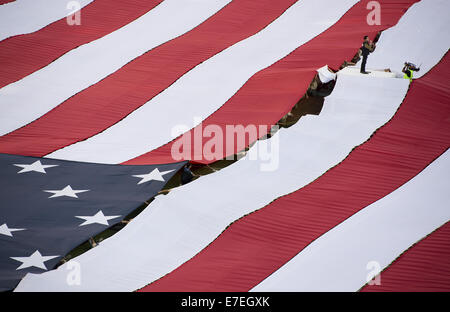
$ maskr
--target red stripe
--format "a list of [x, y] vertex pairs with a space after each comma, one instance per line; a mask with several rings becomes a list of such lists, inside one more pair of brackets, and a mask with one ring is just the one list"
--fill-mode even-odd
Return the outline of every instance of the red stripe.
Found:
[[278, 17], [297, 0], [281, 0], [277, 1], [269, 0], [256, 1], [250, 0], [235, 0], [209, 19], [193, 30], [176, 39], [148, 52], [101, 81], [69, 99], [42, 117], [30, 124], [7, 135], [0, 138], [0, 153], [20, 154], [30, 156], [43, 156], [63, 147], [88, 138], [104, 130], [122, 119], [161, 92], [177, 80], [181, 76], [202, 62], [230, 46], [259, 31]]
[[68, 25], [66, 18], [61, 19], [34, 33], [11, 37], [1, 42], [0, 47], [0, 88], [19, 80], [49, 64], [64, 54], [77, 47], [102, 37], [122, 27], [136, 19], [158, 5], [163, 0], [117, 0], [113, 1], [105, 0], [96, 0], [81, 9], [81, 25]]
[[[225, 128], [229, 125], [256, 125], [258, 129], [260, 125], [272, 125], [277, 123], [282, 117], [288, 113], [291, 109], [305, 93], [318, 69], [326, 64], [337, 69], [344, 61], [352, 58], [360, 46], [364, 35], [375, 36], [378, 31], [383, 30], [396, 24], [403, 12], [418, 0], [388, 1], [380, 1], [383, 9], [382, 25], [369, 26], [366, 21], [368, 0], [357, 4], [351, 9], [332, 27], [309, 42], [303, 45], [278, 62], [254, 75], [232, 98], [194, 130], [190, 131], [191, 138], [194, 138], [194, 133], [209, 125], [217, 125], [222, 128], [224, 139], [222, 158], [235, 154], [251, 144], [248, 137], [240, 145], [238, 140], [227, 139]], [[177, 141], [174, 141], [124, 163], [127, 164], [171, 163], [175, 161], [171, 155], [172, 146]], [[192, 160], [197, 163], [208, 164], [220, 159], [214, 159], [213, 155], [203, 154], [199, 151], [194, 156], [193, 143], [190, 157], [182, 160]], [[268, 130], [258, 133], [258, 138], [266, 134]], [[208, 141], [205, 137], [203, 145]], [[231, 144], [227, 148], [226, 144]]]
[[14, 0], [0, 0], [0, 5], [12, 2], [16, 1]]
[[381, 285], [367, 285], [360, 291], [365, 292], [445, 292], [450, 292], [450, 221], [437, 230], [413, 246], [398, 258], [385, 270], [381, 273], [380, 277]]
[[394, 117], [374, 134], [370, 140], [354, 149], [345, 160], [305, 187], [276, 200], [267, 206], [239, 220], [226, 229], [217, 239], [193, 258], [166, 276], [144, 288], [143, 291], [248, 291], [274, 272], [304, 249], [310, 243], [360, 210], [396, 189], [415, 176], [435, 159], [448, 149], [450, 140], [450, 111], [448, 106], [450, 94], [447, 84], [450, 78], [450, 57], [446, 56], [437, 67], [420, 79], [412, 82], [410, 89], [403, 103]]

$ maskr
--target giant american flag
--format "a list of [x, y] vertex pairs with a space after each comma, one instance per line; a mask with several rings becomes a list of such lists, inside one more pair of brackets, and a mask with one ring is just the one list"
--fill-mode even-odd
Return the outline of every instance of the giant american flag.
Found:
[[[450, 115], [449, 0], [114, 0], [9, 0], [0, 2], [0, 290], [37, 291], [450, 291], [450, 210], [449, 175]], [[274, 131], [275, 126], [303, 104], [312, 81], [323, 80], [328, 73], [337, 82], [314, 115], [303, 114], [294, 125]], [[145, 203], [149, 205], [118, 232], [67, 262], [63, 262], [74, 248], [125, 219]], [[376, 49], [368, 58], [369, 75], [359, 75], [359, 65], [342, 68], [343, 61], [350, 61], [361, 46], [364, 35], [374, 40], [381, 31]], [[213, 171], [185, 185], [165, 185], [190, 161], [198, 171]], [[421, 65], [411, 82], [400, 74], [405, 61]], [[230, 129], [256, 129], [254, 134], [236, 140]], [[237, 154], [242, 157], [218, 171], [216, 164]]]

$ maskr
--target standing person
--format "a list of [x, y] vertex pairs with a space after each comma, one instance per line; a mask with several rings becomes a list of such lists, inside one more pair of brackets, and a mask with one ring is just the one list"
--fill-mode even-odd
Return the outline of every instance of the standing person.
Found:
[[362, 60], [360, 72], [363, 74], [367, 74], [370, 72], [366, 72], [366, 66], [368, 55], [374, 51], [375, 49], [375, 43], [369, 40], [368, 36], [365, 36], [364, 39], [361, 49], [362, 55]]

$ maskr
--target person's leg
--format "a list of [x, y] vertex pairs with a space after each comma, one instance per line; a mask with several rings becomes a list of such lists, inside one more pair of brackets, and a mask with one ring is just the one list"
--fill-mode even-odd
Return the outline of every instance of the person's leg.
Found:
[[367, 60], [367, 56], [365, 55], [364, 55], [362, 60], [360, 72], [363, 73], [367, 72], [366, 71], [365, 69]]

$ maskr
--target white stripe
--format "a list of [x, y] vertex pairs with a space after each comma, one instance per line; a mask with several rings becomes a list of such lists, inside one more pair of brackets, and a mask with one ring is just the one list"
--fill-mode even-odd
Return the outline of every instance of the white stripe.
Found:
[[[366, 284], [369, 274], [375, 268], [367, 265], [373, 261], [379, 264], [381, 269], [387, 267], [400, 254], [421, 239], [450, 220], [450, 211], [449, 204], [450, 200], [448, 172], [450, 171], [450, 151], [446, 153], [435, 161], [421, 173], [410, 181], [387, 196], [367, 207], [328, 232], [312, 243], [294, 258], [252, 290], [265, 292], [282, 291], [286, 292], [317, 291], [321, 292], [334, 291], [356, 291]], [[381, 274], [381, 286], [383, 282], [383, 274]]]
[[[66, 284], [67, 269], [64, 265], [54, 271], [38, 275], [27, 275], [18, 287], [17, 291], [48, 291], [52, 290], [65, 291], [130, 291], [141, 287], [170, 272], [202, 250], [221, 233], [226, 226], [246, 214], [261, 208], [276, 198], [304, 186], [315, 179], [332, 166], [344, 159], [354, 146], [363, 142], [379, 127], [391, 118], [402, 101], [408, 87], [408, 81], [401, 79], [387, 79], [346, 75], [341, 75], [331, 96], [326, 98], [323, 110], [319, 116], [305, 116], [295, 125], [288, 129], [282, 129], [269, 140], [259, 141], [250, 151], [263, 151], [280, 140], [279, 153], [279, 167], [272, 171], [261, 171], [262, 161], [249, 160], [250, 155], [229, 167], [174, 190], [166, 196], [160, 196], [126, 227], [97, 247], [76, 258], [83, 270], [83, 283], [75, 288]], [[375, 95], [367, 98], [368, 93]]]
[[266, 28], [253, 36], [236, 44], [201, 64], [181, 78], [170, 87], [121, 121], [103, 132], [89, 139], [67, 147], [52, 153], [48, 157], [61, 159], [105, 163], [120, 163], [150, 151], [172, 140], [172, 130], [174, 126], [184, 125], [189, 129], [217, 110], [241, 88], [251, 76], [282, 58], [331, 26], [352, 6], [358, 1], [354, 0], [339, 1], [337, 6], [335, 0], [302, 0], [295, 4]]
[[197, 26], [232, 0], [166, 0], [144, 15], [129, 24], [110, 34], [73, 50], [42, 69], [18, 81], [0, 89], [0, 104], [2, 108], [2, 113], [0, 117], [0, 136], [5, 134], [29, 123], [52, 109], [78, 92], [96, 83], [134, 59], [146, 52], [167, 41], [179, 36]]
[[421, 71], [413, 73], [415, 78], [420, 78], [433, 67], [450, 48], [450, 18], [448, 17], [450, 10], [450, 1], [446, 0], [422, 0], [411, 7], [406, 15], [404, 15], [396, 26], [383, 32], [380, 38], [380, 42], [373, 54], [369, 55], [366, 67], [378, 69], [388, 68], [400, 74], [405, 62], [411, 62], [421, 67]]
[[[12, 36], [34, 32], [44, 27], [73, 13], [72, 7], [68, 7], [69, 0], [18, 0], [0, 6], [0, 41]], [[81, 8], [94, 1], [92, 0], [77, 0]]]

